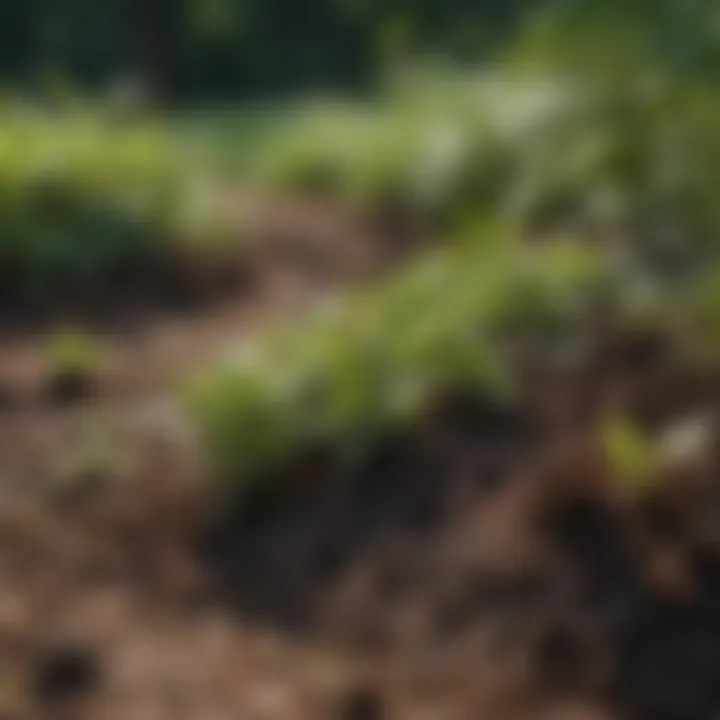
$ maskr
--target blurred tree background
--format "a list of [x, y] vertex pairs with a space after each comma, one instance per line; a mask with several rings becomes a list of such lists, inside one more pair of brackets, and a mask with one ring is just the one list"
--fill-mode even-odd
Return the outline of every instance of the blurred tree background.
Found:
[[618, 27], [635, 42], [661, 45], [661, 56], [694, 72], [717, 66], [719, 21], [715, 4], [709, 0], [498, 0], [61, 0], [28, 0], [0, 3], [0, 83], [10, 87], [43, 88], [49, 78], [62, 79], [78, 89], [91, 92], [123, 79], [140, 80], [157, 94], [180, 103], [228, 98], [273, 96], [308, 90], [359, 90], [371, 85], [383, 70], [418, 54], [440, 54], [446, 59], [469, 63], [492, 54], [529, 18], [552, 15], [554, 29], [562, 28], [563, 38], [549, 40], [555, 48], [572, 49], [573, 37], [586, 55], [588, 37], [572, 29], [594, 27], [587, 19], [596, 16], [595, 39], [603, 63], [610, 57], [602, 37], [617, 37]]
[[317, 87], [322, 89], [361, 88], [375, 77], [380, 68], [407, 54], [439, 51], [463, 59], [474, 59], [489, 51], [512, 26], [528, 0], [500, 3], [495, 0], [61, 0], [28, 0], [0, 3], [0, 83], [32, 87], [58, 75], [84, 89], [91, 90], [128, 75], [141, 78], [174, 99], [216, 98], [244, 93], [252, 95], [272, 94]]

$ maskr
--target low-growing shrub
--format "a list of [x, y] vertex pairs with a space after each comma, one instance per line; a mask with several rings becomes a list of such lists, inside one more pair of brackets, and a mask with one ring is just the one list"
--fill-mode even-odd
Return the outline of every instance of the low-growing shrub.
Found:
[[[0, 279], [4, 295], [34, 297], [54, 289], [80, 284], [98, 283], [137, 266], [159, 261], [177, 244], [207, 229], [199, 219], [190, 169], [182, 153], [159, 123], [116, 120], [100, 111], [78, 109], [49, 113], [14, 107], [0, 111]], [[188, 217], [188, 208], [196, 208], [195, 217]]]
[[254, 165], [255, 180], [273, 187], [296, 192], [330, 195], [371, 210], [402, 206], [419, 215], [444, 216], [472, 191], [472, 201], [476, 203], [483, 193], [490, 195], [503, 169], [504, 156], [500, 144], [490, 135], [491, 129], [478, 106], [463, 92], [454, 89], [434, 97], [431, 86], [424, 95], [391, 97], [378, 104], [318, 104], [296, 114], [293, 120], [271, 134], [258, 153]]
[[446, 226], [466, 215], [502, 212], [551, 232], [569, 224], [576, 231], [593, 224], [605, 230], [610, 226], [638, 243], [651, 246], [663, 243], [657, 228], [671, 225], [685, 228], [687, 235], [718, 234], [720, 215], [712, 191], [718, 182], [720, 99], [712, 86], [654, 70], [645, 55], [621, 77], [598, 78], [560, 66], [534, 69], [507, 62], [483, 74], [456, 76], [455, 81], [424, 81], [394, 88], [375, 102], [316, 105], [269, 134], [257, 155], [256, 174], [259, 181], [287, 190], [329, 193], [373, 209], [400, 202], [419, 215], [439, 216]]
[[[193, 392], [192, 405], [213, 457], [223, 474], [238, 480], [256, 477], [302, 444], [325, 439], [338, 447], [363, 448], [388, 427], [416, 415], [446, 389], [499, 389], [513, 380], [502, 346], [526, 330], [552, 335], [577, 313], [600, 268], [605, 302], [625, 329], [647, 323], [694, 340], [707, 351], [720, 324], [716, 289], [698, 277], [699, 266], [716, 267], [720, 212], [713, 195], [720, 182], [720, 98], [711, 83], [654, 60], [653, 51], [634, 42], [634, 28], [616, 59], [633, 58], [635, 63], [583, 64], [581, 47], [574, 67], [561, 54], [535, 66], [519, 53], [483, 76], [401, 86], [374, 103], [318, 106], [273, 135], [257, 155], [256, 177], [276, 188], [327, 193], [371, 209], [400, 202], [419, 214], [443, 218], [447, 227], [477, 217], [503, 218], [522, 230], [518, 241], [472, 231], [457, 242], [418, 261], [382, 287], [253, 344], [241, 356], [208, 373]], [[641, 443], [628, 425], [614, 424], [605, 430], [609, 451], [627, 482], [642, 485], [646, 471]], [[571, 232], [570, 252], [562, 254], [551, 240], [563, 229]], [[587, 258], [599, 261], [588, 276]]]
[[277, 329], [205, 373], [190, 389], [190, 405], [218, 472], [236, 482], [250, 481], [281, 462], [288, 454], [307, 443], [330, 442], [346, 457], [355, 458], [391, 427], [411, 420], [429, 408], [433, 399], [444, 392], [456, 390], [506, 393], [512, 390], [512, 375], [496, 340], [505, 323], [536, 322], [538, 315], [569, 319], [577, 315], [580, 299], [600, 270], [590, 249], [565, 243], [543, 246], [530, 253], [498, 235], [494, 244], [483, 250], [469, 246], [437, 251], [411, 265], [381, 287], [319, 311], [305, 321]]

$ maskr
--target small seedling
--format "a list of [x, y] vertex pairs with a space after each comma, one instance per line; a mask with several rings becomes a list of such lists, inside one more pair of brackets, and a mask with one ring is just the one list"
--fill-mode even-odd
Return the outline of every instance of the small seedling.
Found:
[[99, 362], [100, 352], [97, 342], [91, 337], [85, 333], [72, 330], [62, 330], [52, 335], [47, 345], [47, 360], [49, 368], [49, 391], [53, 398], [63, 401], [71, 401], [79, 399], [88, 393], [96, 375]]
[[651, 488], [657, 472], [659, 463], [654, 447], [639, 427], [627, 418], [622, 416], [606, 419], [602, 432], [602, 437], [605, 450], [617, 487], [623, 494], [633, 497], [641, 496]]

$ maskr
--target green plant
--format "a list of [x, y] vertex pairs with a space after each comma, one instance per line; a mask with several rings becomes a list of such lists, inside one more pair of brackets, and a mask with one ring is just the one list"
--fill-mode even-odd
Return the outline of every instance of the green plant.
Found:
[[497, 173], [498, 158], [490, 155], [496, 148], [485, 135], [486, 123], [467, 90], [441, 85], [410, 93], [400, 91], [376, 103], [326, 103], [298, 111], [284, 126], [270, 133], [257, 154], [253, 175], [262, 183], [288, 190], [330, 194], [363, 206], [373, 208], [402, 204], [418, 213], [445, 213], [474, 183], [476, 191], [482, 184], [482, 176]]
[[28, 297], [79, 285], [98, 284], [140, 266], [164, 261], [182, 243], [207, 233], [211, 214], [206, 206], [198, 207], [196, 185], [192, 180], [192, 166], [162, 125], [153, 121], [121, 122], [99, 109], [80, 106], [53, 113], [11, 106], [0, 112], [0, 279], [5, 295]]
[[519, 60], [528, 49], [521, 47], [483, 73], [456, 74], [452, 79], [421, 76], [420, 80], [394, 86], [370, 103], [323, 103], [298, 112], [260, 143], [253, 168], [258, 181], [286, 190], [324, 192], [372, 209], [399, 202], [418, 215], [441, 218], [446, 228], [472, 214], [508, 215], [553, 234], [561, 228], [612, 227], [624, 233], [624, 242], [652, 248], [660, 243], [657, 227], [675, 226], [689, 228], [711, 246], [720, 229], [720, 215], [712, 192], [719, 182], [720, 137], [716, 130], [720, 117], [720, 98], [712, 85], [699, 76], [690, 79], [673, 66], [654, 61], [654, 51], [642, 44], [625, 51], [637, 61], [624, 66], [621, 73], [588, 69], [588, 64], [556, 58], [542, 64]]
[[[604, 69], [594, 44], [584, 61], [582, 43], [592, 41], [584, 25], [580, 44], [551, 32], [557, 53], [530, 41], [485, 74], [398, 86], [373, 102], [317, 106], [284, 127], [258, 155], [257, 177], [275, 188], [325, 192], [372, 209], [400, 200], [420, 215], [440, 215], [450, 228], [459, 220], [471, 228], [443, 250], [435, 250], [380, 287], [340, 305], [334, 314], [314, 316], [296, 327], [276, 330], [237, 360], [210, 371], [193, 394], [192, 404], [214, 459], [224, 474], [240, 482], [258, 476], [299, 446], [320, 439], [341, 447], [363, 445], [393, 425], [410, 421], [446, 389], [496, 391], [514, 380], [502, 343], [529, 330], [546, 338], [572, 333], [598, 276], [602, 278], [604, 307], [624, 329], [648, 322], [675, 333], [676, 320], [689, 338], [718, 332], [718, 295], [697, 272], [698, 265], [717, 266], [720, 217], [713, 195], [720, 181], [720, 96], [704, 74], [689, 74], [668, 58], [660, 57], [639, 23], [618, 23], [614, 11], [601, 26], [618, 35], [618, 57]], [[630, 488], [642, 488], [655, 469], [654, 453], [631, 423], [614, 417], [602, 431], [617, 477]], [[678, 229], [673, 240], [691, 269], [677, 284], [680, 263], [666, 259], [668, 228]], [[475, 228], [475, 218], [507, 219], [518, 231], [511, 236]], [[570, 242], [552, 242], [563, 231], [569, 231]], [[688, 295], [673, 308], [678, 290]]]
[[654, 484], [659, 466], [658, 456], [652, 443], [638, 427], [626, 417], [614, 416], [606, 420], [602, 429], [602, 439], [613, 477], [617, 482], [617, 488], [623, 494], [632, 498], [643, 495]]
[[[498, 317], [517, 304], [518, 285], [532, 286], [531, 303], [539, 296], [547, 298], [546, 313], [571, 318], [578, 308], [575, 299], [592, 285], [600, 270], [590, 250], [565, 243], [538, 248], [531, 258], [495, 227], [496, 243], [481, 249], [470, 245], [440, 249], [417, 261], [381, 287], [318, 312], [301, 323], [279, 328], [240, 353], [239, 357], [218, 364], [191, 385], [188, 402], [218, 471], [233, 482], [251, 482], [308, 442], [331, 442], [345, 457], [356, 457], [392, 427], [413, 421], [429, 409], [434, 399], [448, 391], [512, 393], [512, 373], [495, 338]], [[516, 316], [532, 322], [532, 314], [517, 311]]]
[[65, 329], [53, 333], [47, 343], [46, 354], [48, 367], [49, 387], [52, 394], [62, 399], [71, 399], [83, 393], [95, 377], [101, 360], [101, 350], [96, 340], [86, 333], [69, 329]]

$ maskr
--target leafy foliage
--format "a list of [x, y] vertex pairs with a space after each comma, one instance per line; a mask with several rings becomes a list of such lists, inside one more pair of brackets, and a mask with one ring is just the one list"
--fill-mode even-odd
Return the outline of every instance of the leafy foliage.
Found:
[[12, 106], [0, 114], [0, 270], [4, 294], [37, 296], [52, 288], [75, 284], [96, 283], [139, 264], [155, 262], [176, 244], [206, 229], [196, 218], [191, 228], [186, 214], [194, 192], [184, 157], [161, 126], [150, 122], [124, 124], [100, 112], [79, 108], [58, 114], [44, 114], [39, 111]]
[[335, 194], [372, 207], [400, 201], [418, 213], [450, 219], [485, 212], [501, 212], [552, 228], [601, 223], [636, 239], [657, 234], [657, 226], [682, 226], [689, 234], [701, 235], [718, 230], [720, 219], [712, 190], [718, 183], [720, 141], [715, 130], [720, 119], [720, 101], [707, 85], [668, 75], [653, 78], [640, 63], [627, 71], [622, 85], [608, 81], [586, 84], [582, 73], [518, 72], [516, 65], [450, 83], [426, 78], [394, 90], [383, 102], [359, 106], [318, 105], [267, 139], [266, 151], [260, 153], [256, 172], [261, 181], [285, 188]]
[[480, 250], [471, 246], [436, 251], [418, 261], [382, 287], [347, 302], [324, 308], [304, 322], [281, 328], [205, 374], [190, 391], [190, 404], [221, 473], [235, 481], [250, 481], [305, 443], [331, 441], [351, 458], [399, 421], [409, 422], [423, 412], [434, 397], [446, 390], [464, 390], [468, 392], [512, 392], [512, 381], [497, 337], [506, 322], [534, 322], [541, 307], [546, 316], [568, 320], [576, 315], [579, 299], [601, 272], [591, 251], [562, 243], [538, 249], [531, 257], [517, 247], [507, 231], [496, 229], [493, 247]]
[[603, 441], [608, 460], [619, 489], [622, 494], [634, 497], [642, 493], [651, 486], [659, 468], [657, 454], [654, 447], [638, 427], [625, 417], [615, 417], [607, 420], [603, 429]]
[[[669, 2], [636, 5], [591, 3], [581, 18], [574, 3], [544, 17], [487, 73], [462, 76], [410, 76], [374, 102], [319, 104], [271, 135], [256, 159], [255, 176], [272, 186], [329, 194], [372, 208], [399, 201], [421, 215], [442, 218], [446, 236], [469, 218], [503, 218], [521, 229], [514, 240], [471, 229], [454, 245], [438, 250], [379, 289], [298, 326], [278, 331], [207, 375], [193, 394], [193, 406], [213, 457], [225, 475], [240, 482], [255, 479], [301, 445], [320, 439], [342, 448], [363, 446], [395, 423], [412, 421], [444, 389], [496, 391], [512, 387], [513, 376], [499, 337], [518, 337], [526, 327], [547, 334], [577, 315], [595, 280], [602, 279], [606, 299], [624, 323], [652, 322], [709, 341], [718, 326], [717, 293], [703, 277], [715, 278], [720, 222], [714, 194], [720, 183], [720, 97], [714, 88], [711, 34], [702, 22], [714, 14], [709, 4], [695, 3], [696, 16]], [[619, 479], [629, 488], [640, 491], [656, 469], [654, 451], [631, 423], [614, 417], [603, 430], [607, 453]], [[572, 252], [565, 256], [547, 239], [569, 230]]]

